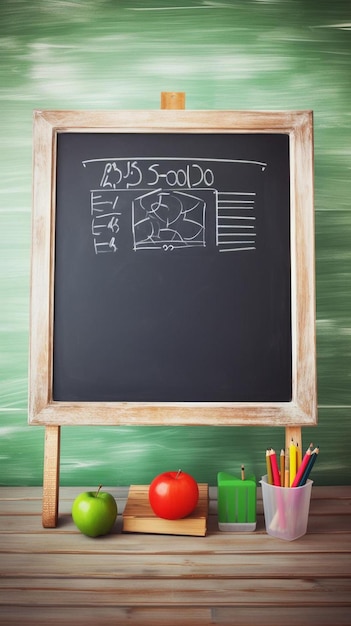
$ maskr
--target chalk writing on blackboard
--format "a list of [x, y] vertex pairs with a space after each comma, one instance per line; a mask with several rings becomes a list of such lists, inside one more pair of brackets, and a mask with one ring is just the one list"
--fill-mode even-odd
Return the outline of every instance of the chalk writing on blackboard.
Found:
[[176, 248], [188, 247], [205, 246], [205, 212], [206, 204], [204, 200], [188, 192], [182, 192], [174, 190], [166, 191], [159, 189], [140, 196], [133, 201], [132, 226], [133, 230], [134, 250], [145, 248], [161, 248], [165, 250], [172, 250]]
[[206, 247], [207, 240], [206, 227], [206, 214], [208, 210], [215, 213], [215, 238], [217, 250], [221, 252], [252, 251], [256, 249], [256, 216], [255, 212], [256, 192], [250, 189], [225, 190], [221, 188], [221, 174], [229, 172], [239, 164], [260, 168], [263, 173], [268, 165], [264, 162], [223, 159], [191, 159], [176, 157], [143, 157], [127, 158], [120, 157], [113, 159], [92, 159], [81, 162], [86, 169], [89, 165], [90, 177], [97, 185], [90, 193], [91, 228], [95, 253], [119, 252], [119, 236], [127, 236], [121, 229], [121, 214], [128, 210], [128, 226], [130, 233], [130, 245], [134, 251], [147, 250], [159, 250], [167, 252], [183, 248]]

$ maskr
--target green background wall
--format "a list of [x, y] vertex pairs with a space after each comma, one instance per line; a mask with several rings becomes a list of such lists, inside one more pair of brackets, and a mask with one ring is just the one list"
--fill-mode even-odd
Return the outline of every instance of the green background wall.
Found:
[[[32, 109], [159, 109], [160, 91], [186, 91], [188, 109], [239, 109], [266, 110], [313, 109], [315, 125], [315, 182], [318, 382], [319, 426], [303, 430], [304, 448], [312, 440], [322, 448], [313, 476], [316, 484], [350, 484], [351, 391], [350, 387], [351, 325], [351, 8], [349, 0], [263, 0], [259, 1], [143, 0], [0, 0], [0, 300], [0, 483], [4, 485], [36, 485], [42, 482], [44, 428], [27, 425], [27, 385], [32, 154]], [[148, 482], [157, 472], [180, 467], [193, 473], [198, 480], [215, 484], [217, 470], [237, 471], [242, 462], [259, 477], [265, 470], [265, 448], [285, 445], [283, 428], [65, 427], [62, 431], [61, 485], [110, 485]]]

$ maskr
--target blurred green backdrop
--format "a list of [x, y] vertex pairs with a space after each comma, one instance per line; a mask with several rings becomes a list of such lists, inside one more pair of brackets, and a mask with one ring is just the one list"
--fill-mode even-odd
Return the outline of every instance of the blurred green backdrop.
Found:
[[[351, 355], [351, 109], [351, 8], [349, 0], [212, 0], [0, 0], [0, 125], [1, 131], [0, 178], [0, 484], [4, 485], [40, 485], [42, 481], [44, 427], [27, 426], [27, 385], [32, 157], [32, 109], [159, 109], [161, 91], [186, 91], [188, 109], [314, 110], [315, 129], [315, 182], [318, 382], [319, 426], [303, 430], [304, 448], [312, 440], [321, 446], [320, 458], [312, 474], [316, 484], [350, 484], [351, 474], [349, 446], [351, 431], [350, 359]], [[238, 471], [242, 462], [259, 478], [265, 469], [265, 450], [269, 445], [279, 449], [284, 445], [284, 430], [279, 428], [131, 427], [64, 427], [62, 432], [61, 485], [124, 485], [149, 482], [157, 472], [180, 467], [193, 473], [197, 480], [215, 484], [217, 471]]]

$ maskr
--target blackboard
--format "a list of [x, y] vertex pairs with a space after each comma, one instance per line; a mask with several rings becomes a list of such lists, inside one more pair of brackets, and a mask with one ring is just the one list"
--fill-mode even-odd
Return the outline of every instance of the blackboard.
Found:
[[287, 134], [203, 134], [67, 133], [57, 135], [57, 154], [53, 400], [82, 401], [200, 401], [290, 401], [292, 396], [291, 348], [289, 138]]
[[307, 113], [267, 114], [166, 111], [110, 113], [40, 112], [36, 113], [38, 156], [34, 181], [34, 240], [44, 244], [33, 249], [33, 299], [36, 303], [32, 326], [32, 378], [41, 384], [31, 385], [31, 420], [43, 423], [270, 423], [293, 424], [312, 423], [315, 419], [315, 371], [312, 160], [311, 114]]

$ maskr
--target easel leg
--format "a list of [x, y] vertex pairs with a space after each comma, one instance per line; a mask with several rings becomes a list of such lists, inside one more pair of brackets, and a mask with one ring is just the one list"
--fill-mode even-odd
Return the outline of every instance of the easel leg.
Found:
[[287, 451], [292, 440], [293, 440], [295, 445], [298, 444], [299, 447], [302, 452], [302, 436], [301, 427], [295, 427], [291, 426], [293, 427], [286, 427], [285, 432], [285, 448]]
[[185, 109], [185, 92], [161, 92], [161, 109]]
[[45, 426], [45, 433], [44, 462], [43, 489], [42, 525], [46, 528], [53, 528], [57, 526], [58, 512], [59, 490], [60, 451], [60, 426]]

